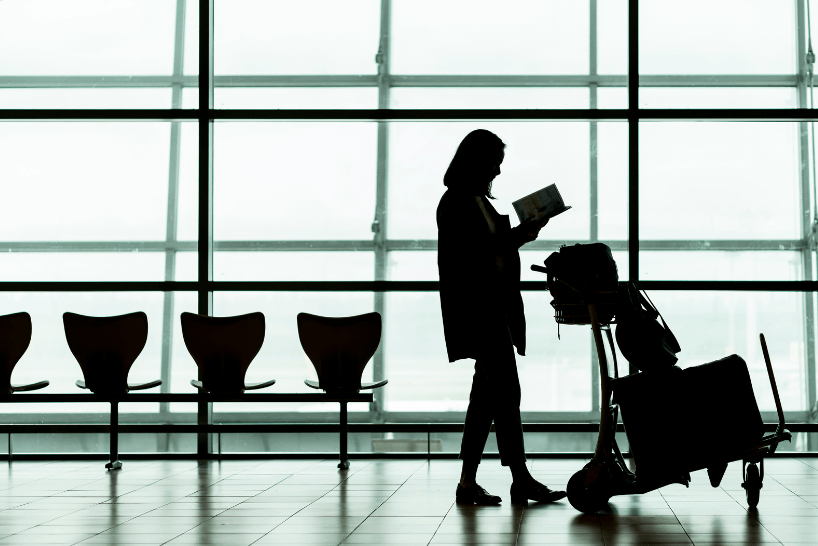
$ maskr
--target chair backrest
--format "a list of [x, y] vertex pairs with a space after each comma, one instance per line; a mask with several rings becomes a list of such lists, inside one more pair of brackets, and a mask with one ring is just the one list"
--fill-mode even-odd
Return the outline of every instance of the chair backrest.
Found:
[[182, 332], [186, 347], [199, 368], [199, 376], [205, 390], [210, 393], [230, 395], [244, 392], [246, 371], [261, 348], [265, 337], [265, 317], [261, 312], [229, 317], [211, 317], [186, 312], [181, 315]]
[[7, 315], [0, 316], [0, 393], [11, 393], [10, 379], [15, 366], [27, 349], [30, 343], [32, 334], [32, 325], [30, 316], [26, 311]]
[[97, 394], [116, 395], [128, 392], [127, 379], [130, 368], [145, 346], [148, 333], [148, 321], [145, 312], [136, 312], [118, 316], [104, 317], [95, 317], [66, 312], [63, 316], [64, 327], [67, 341], [70, 349], [81, 367], [87, 388]]
[[382, 321], [379, 313], [374, 312], [350, 317], [325, 317], [302, 313], [297, 316], [299, 337], [302, 347], [315, 368], [319, 381], [319, 386], [326, 391], [358, 391], [361, 387], [361, 377], [367, 364], [377, 350], [381, 340]]

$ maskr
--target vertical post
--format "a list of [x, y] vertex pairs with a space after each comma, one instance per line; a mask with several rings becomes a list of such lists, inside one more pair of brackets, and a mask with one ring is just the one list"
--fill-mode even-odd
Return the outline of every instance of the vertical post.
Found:
[[12, 462], [13, 458], [12, 441], [12, 434], [10, 431], [8, 434], [8, 446], [7, 444], [8, 460], [10, 462]]
[[[803, 245], [801, 252], [802, 280], [809, 281], [813, 276], [813, 250], [815, 241], [812, 233], [814, 213], [810, 189], [811, 183], [811, 152], [809, 134], [809, 122], [799, 122], [799, 165], [801, 228], [801, 234]], [[804, 321], [805, 395], [808, 421], [815, 422], [816, 418], [816, 349], [814, 292], [803, 292]], [[807, 97], [809, 91], [808, 87], [807, 44], [807, 16], [803, 0], [796, 0], [796, 11], [798, 74], [797, 95], [799, 108], [809, 108]], [[807, 450], [814, 451], [818, 446], [818, 434], [807, 433]]]
[[105, 464], [106, 469], [113, 470], [121, 469], [122, 465], [118, 458], [118, 402], [112, 400], [111, 404], [110, 419], [110, 431], [109, 435], [110, 445], [110, 450], [109, 463]]
[[346, 399], [340, 402], [340, 437], [339, 441], [340, 447], [339, 460], [338, 468], [343, 470], [348, 469], [350, 465], [348, 458], [347, 430], [348, 428], [347, 403]]
[[628, 256], [630, 280], [639, 280], [639, 101], [638, 32], [638, 0], [628, 0], [628, 76], [627, 80], [628, 86], [629, 170], [628, 203]]
[[[640, 117], [639, 106], [639, 98], [638, 33], [639, 29], [638, 18], [638, 0], [628, 0], [628, 89], [628, 142], [629, 146], [628, 155], [629, 176], [628, 193], [628, 248], [629, 280], [638, 281], [640, 277], [639, 272], [639, 121]], [[633, 365], [629, 365], [629, 374], [637, 371]]]
[[[198, 266], [198, 314], [213, 315], [213, 295], [210, 284], [213, 279], [213, 190], [212, 169], [213, 147], [213, 123], [212, 119], [213, 97], [213, 0], [200, 0], [199, 81], [199, 114], [198, 118], [199, 138]], [[200, 432], [197, 436], [197, 455], [207, 459], [212, 451], [210, 433]], [[199, 402], [197, 412], [197, 425], [208, 425], [212, 423], [212, 403]]]
[[[165, 281], [175, 281], [177, 230], [181, 124], [177, 122], [171, 122], [166, 233], [165, 264]], [[161, 366], [161, 380], [160, 392], [170, 392], [171, 386], [172, 346], [174, 326], [174, 292], [164, 292], [163, 311]], [[174, 82], [172, 86], [172, 109], [181, 109], [182, 86], [181, 82], [184, 54], [186, 0], [176, 0], [174, 60], [173, 70]], [[159, 408], [162, 415], [169, 413], [169, 403], [161, 402]], [[167, 450], [168, 435], [164, 434], [164, 450]]]
[[[590, 121], [590, 144], [589, 153], [590, 163], [589, 167], [590, 181], [590, 242], [598, 242], [598, 235], [598, 129], [597, 122]], [[598, 108], [597, 85], [596, 81], [597, 71], [597, 0], [590, 0], [589, 10], [590, 14], [589, 29], [589, 74], [592, 80], [589, 87], [590, 109]], [[600, 407], [600, 382], [598, 357], [594, 345], [593, 335], [591, 338], [591, 417], [595, 420], [595, 413]]]
[[[387, 223], [388, 129], [388, 122], [378, 122], [377, 133], [376, 207], [372, 230], [374, 235], [375, 281], [385, 281], [387, 277], [387, 239]], [[389, 75], [390, 47], [390, 22], [391, 0], [381, 0], [380, 36], [378, 52], [375, 59], [378, 66], [378, 109], [388, 109], [390, 88]], [[373, 358], [373, 381], [382, 381], [385, 375], [384, 354], [385, 350], [384, 335]], [[375, 390], [370, 409], [373, 422], [383, 422], [385, 388]], [[374, 292], [374, 310], [381, 315], [384, 326], [382, 332], [386, 331], [385, 325], [387, 321], [385, 296], [385, 292]]]

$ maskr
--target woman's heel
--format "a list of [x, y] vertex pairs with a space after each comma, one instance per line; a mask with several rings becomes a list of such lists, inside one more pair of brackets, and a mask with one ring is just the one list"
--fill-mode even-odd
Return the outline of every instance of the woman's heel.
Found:
[[532, 479], [531, 483], [525, 484], [512, 483], [510, 491], [511, 501], [514, 504], [527, 504], [529, 500], [540, 502], [554, 502], [566, 497], [565, 491], [553, 491], [546, 486]]
[[526, 505], [528, 504], [528, 500], [526, 488], [515, 483], [512, 483], [510, 490], [511, 504]]

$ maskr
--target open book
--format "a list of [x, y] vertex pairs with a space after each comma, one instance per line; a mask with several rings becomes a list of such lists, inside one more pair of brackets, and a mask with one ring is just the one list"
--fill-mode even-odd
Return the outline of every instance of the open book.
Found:
[[571, 206], [565, 206], [561, 196], [555, 184], [552, 184], [546, 187], [520, 199], [512, 203], [514, 209], [521, 223], [528, 219], [541, 220], [545, 218], [551, 218], [571, 208]]

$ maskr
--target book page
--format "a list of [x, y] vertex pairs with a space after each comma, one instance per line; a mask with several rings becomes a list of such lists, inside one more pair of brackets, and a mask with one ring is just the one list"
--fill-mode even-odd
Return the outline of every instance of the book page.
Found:
[[550, 218], [566, 210], [571, 207], [566, 207], [558, 190], [555, 184], [550, 185], [541, 189], [512, 203], [520, 222], [530, 218], [537, 219]]

